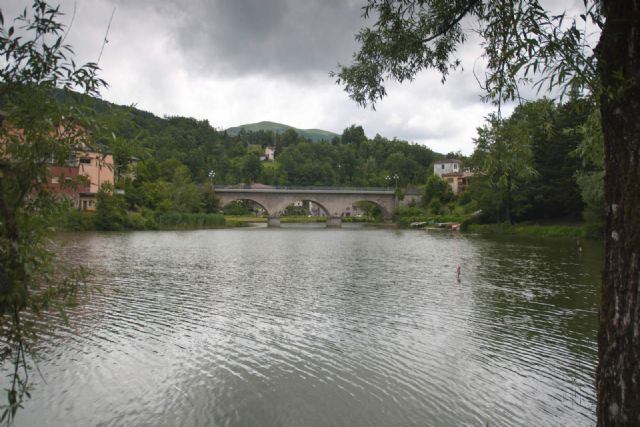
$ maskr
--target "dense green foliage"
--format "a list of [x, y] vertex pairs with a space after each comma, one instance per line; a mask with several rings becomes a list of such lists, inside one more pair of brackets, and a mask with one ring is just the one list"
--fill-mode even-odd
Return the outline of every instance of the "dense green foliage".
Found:
[[472, 233], [525, 236], [534, 237], [542, 237], [546, 238], [551, 237], [575, 238], [586, 237], [587, 231], [583, 224], [563, 224], [559, 225], [549, 224], [537, 224], [521, 223], [516, 225], [512, 225], [505, 223], [500, 224], [470, 224], [464, 230]]
[[220, 214], [202, 213], [189, 213], [171, 212], [158, 215], [156, 218], [156, 223], [158, 227], [162, 229], [201, 228], [211, 228], [220, 227], [225, 225], [225, 220], [224, 216]]
[[436, 175], [431, 175], [427, 180], [422, 200], [423, 201], [423, 205], [429, 207], [430, 210], [435, 213], [440, 213], [442, 204], [450, 202], [454, 196], [450, 186], [446, 181]]
[[[547, 99], [523, 104], [507, 119], [490, 118], [485, 126], [479, 129], [475, 150], [468, 163], [478, 175], [473, 181], [469, 191], [478, 208], [483, 210], [485, 218], [497, 222], [507, 222], [537, 219], [563, 218], [569, 220], [580, 219], [585, 205], [581, 193], [602, 189], [601, 175], [591, 173], [596, 167], [585, 160], [586, 167], [581, 161], [582, 153], [578, 149], [585, 137], [578, 131], [586, 124], [594, 106], [585, 101], [572, 101], [559, 106]], [[587, 206], [604, 211], [604, 201], [592, 199]], [[597, 177], [588, 183], [582, 177], [586, 174]], [[589, 217], [594, 229], [598, 229], [597, 218]]]
[[[464, 161], [463, 169], [473, 172], [468, 185], [461, 194], [454, 196], [447, 182], [435, 175], [429, 176], [422, 192], [422, 206], [400, 208], [394, 216], [397, 223], [406, 226], [413, 222], [438, 222], [491, 223], [534, 222], [547, 223], [551, 220], [572, 223], [585, 220], [585, 237], [602, 238], [604, 213], [601, 130], [593, 126], [594, 104], [585, 100], [573, 100], [561, 105], [544, 99], [519, 105], [512, 115], [504, 120], [491, 115], [484, 126], [478, 129], [476, 148], [470, 157], [448, 155]], [[505, 225], [490, 230], [513, 230]]]

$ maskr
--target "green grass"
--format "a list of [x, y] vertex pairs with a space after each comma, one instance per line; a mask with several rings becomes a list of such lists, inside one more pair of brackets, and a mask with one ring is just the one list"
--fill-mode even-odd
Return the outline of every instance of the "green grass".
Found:
[[[248, 223], [262, 223], [267, 222], [268, 218], [266, 217], [259, 217], [248, 215], [225, 215], [225, 219], [228, 226], [240, 226], [245, 225]], [[310, 217], [306, 216], [281, 216], [280, 219], [281, 223], [309, 223], [326, 222], [326, 218], [322, 216], [314, 216]]]
[[322, 223], [326, 222], [326, 217], [322, 216], [310, 216], [312, 217], [302, 215], [300, 216], [281, 216], [280, 219], [281, 223]]
[[262, 223], [267, 222], [267, 217], [258, 217], [251, 215], [224, 215], [225, 223], [227, 227], [232, 227], [245, 226], [251, 223]]
[[[250, 223], [262, 223], [267, 222], [268, 218], [266, 217], [259, 217], [248, 215], [225, 215], [225, 222], [227, 227], [244, 226]], [[279, 221], [283, 224], [288, 223], [325, 223], [327, 219], [325, 216], [307, 216], [301, 215], [299, 216], [281, 216]], [[376, 222], [374, 221], [370, 221], [366, 218], [362, 217], [342, 217], [342, 221], [345, 222], [357, 223]]]
[[466, 230], [467, 232], [484, 234], [505, 235], [510, 235], [536, 237], [586, 237], [586, 230], [584, 224], [580, 223], [550, 224], [542, 224], [526, 223], [510, 225], [506, 223], [500, 224], [469, 224]]
[[75, 209], [68, 209], [59, 216], [54, 219], [52, 224], [55, 229], [62, 231], [84, 231], [95, 230], [94, 220], [95, 212], [82, 211]]
[[155, 223], [159, 229], [189, 229], [212, 228], [220, 228], [225, 226], [225, 218], [222, 214], [192, 213], [188, 213], [170, 212], [157, 215], [155, 219]]

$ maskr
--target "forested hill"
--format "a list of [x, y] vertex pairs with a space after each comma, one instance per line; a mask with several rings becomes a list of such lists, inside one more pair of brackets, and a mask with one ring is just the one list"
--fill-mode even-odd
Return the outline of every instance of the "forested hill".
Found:
[[270, 131], [276, 134], [280, 134], [290, 129], [291, 129], [298, 133], [302, 138], [314, 141], [330, 141], [339, 135], [333, 132], [319, 129], [300, 129], [284, 124], [267, 121], [262, 121], [257, 123], [247, 124], [229, 128], [226, 130], [229, 135], [236, 136], [243, 130], [246, 132]]
[[[257, 182], [274, 185], [327, 186], [385, 186], [389, 184], [388, 176], [399, 175], [398, 186], [423, 185], [431, 171], [432, 163], [443, 156], [422, 145], [376, 135], [372, 138], [366, 136], [362, 127], [353, 124], [338, 135], [324, 131], [313, 131], [317, 136], [326, 135], [326, 139], [314, 141], [305, 131], [264, 121], [261, 129], [246, 127], [237, 133], [223, 130], [205, 120], [181, 117], [159, 117], [132, 107], [121, 106], [93, 98], [84, 98], [87, 105], [96, 111], [96, 120], [109, 130], [97, 141], [113, 153], [117, 172], [134, 169], [136, 180], [126, 185], [142, 186], [145, 182], [172, 181], [179, 169], [181, 179], [186, 178], [193, 182], [208, 182], [210, 172], [215, 172], [215, 184], [232, 184]], [[263, 157], [267, 146], [276, 146], [276, 161], [264, 161]], [[64, 102], [65, 95], [60, 92], [59, 101]], [[136, 194], [130, 187], [126, 194]], [[123, 178], [118, 185], [125, 185]]]

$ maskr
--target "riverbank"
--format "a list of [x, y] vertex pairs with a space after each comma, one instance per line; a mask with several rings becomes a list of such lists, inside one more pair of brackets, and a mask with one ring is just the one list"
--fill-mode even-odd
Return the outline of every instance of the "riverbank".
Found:
[[124, 231], [147, 230], [167, 230], [223, 228], [227, 226], [224, 215], [211, 213], [191, 213], [169, 212], [157, 214], [149, 212], [128, 212], [124, 214], [106, 218], [94, 212], [71, 210], [61, 215], [53, 220], [53, 227], [60, 231]]
[[488, 235], [499, 235], [522, 236], [546, 238], [564, 237], [579, 238], [594, 238], [593, 236], [589, 236], [587, 228], [584, 223], [525, 223], [514, 224], [503, 223], [499, 224], [466, 224], [463, 229], [464, 232]]
[[[60, 231], [110, 231], [143, 230], [180, 230], [226, 228], [243, 227], [253, 223], [266, 223], [268, 218], [263, 216], [241, 215], [227, 215], [211, 213], [185, 213], [171, 212], [159, 214], [153, 214], [149, 212], [129, 212], [124, 216], [108, 222], [103, 221], [95, 212], [79, 211], [75, 210], [66, 213], [54, 222], [54, 227]], [[410, 228], [411, 221], [419, 219], [427, 224], [450, 222], [462, 223], [462, 233], [469, 233], [489, 235], [523, 236], [545, 238], [565, 237], [578, 238], [594, 238], [589, 235], [587, 226], [583, 223], [575, 222], [536, 222], [521, 223], [511, 225], [506, 223], [498, 224], [483, 224], [465, 223], [465, 217], [457, 215], [434, 215], [421, 217], [406, 217], [394, 218], [397, 226], [403, 228]], [[327, 221], [325, 216], [283, 216], [280, 222], [284, 224], [323, 223]], [[346, 217], [341, 219], [345, 223], [353, 222], [377, 224], [379, 222], [357, 217]]]
[[[266, 223], [268, 219], [266, 216], [236, 215], [224, 215], [225, 221], [227, 227], [242, 226], [252, 223]], [[326, 223], [328, 217], [322, 216], [307, 216], [301, 215], [299, 216], [281, 216], [279, 221], [283, 224], [312, 223]], [[342, 217], [342, 223], [369, 223], [376, 224], [380, 222], [376, 221], [371, 221], [363, 217]]]
[[[60, 231], [99, 231], [176, 230], [230, 228], [247, 226], [253, 223], [266, 223], [268, 219], [266, 216], [241, 215], [227, 215], [212, 213], [187, 213], [171, 212], [156, 214], [149, 212], [128, 212], [115, 218], [110, 218], [106, 221], [94, 212], [72, 210], [54, 220], [54, 227]], [[282, 224], [303, 223], [325, 223], [328, 219], [324, 216], [284, 216], [280, 218]], [[342, 222], [377, 223], [376, 221], [370, 221], [366, 218], [348, 217], [342, 218]]]

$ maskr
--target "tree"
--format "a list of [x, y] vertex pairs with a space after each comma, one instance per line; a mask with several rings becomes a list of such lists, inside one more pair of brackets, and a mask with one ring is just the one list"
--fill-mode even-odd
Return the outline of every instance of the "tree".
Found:
[[448, 183], [437, 175], [430, 175], [426, 183], [423, 195], [423, 199], [422, 201], [425, 207], [428, 207], [433, 200], [437, 200], [437, 202], [441, 204], [450, 202], [453, 197], [453, 193]]
[[[88, 144], [87, 134], [91, 129], [90, 122], [83, 120], [86, 116], [78, 98], [71, 90], [78, 89], [97, 96], [99, 88], [107, 84], [97, 76], [98, 66], [93, 63], [75, 66], [72, 48], [64, 43], [64, 26], [60, 22], [61, 13], [57, 7], [52, 7], [42, 0], [34, 0], [32, 6], [6, 25], [0, 9], [0, 100], [5, 117], [0, 129], [0, 314], [2, 343], [0, 347], [0, 364], [13, 363], [1, 420], [10, 424], [24, 398], [29, 396], [29, 361], [34, 330], [30, 329], [23, 313], [28, 312], [33, 315], [57, 303], [61, 304], [76, 292], [83, 278], [76, 272], [66, 272], [52, 262], [53, 255], [46, 246], [45, 236], [49, 214], [57, 209], [58, 204], [45, 189], [49, 164], [65, 164], [71, 152], [79, 143]], [[63, 90], [71, 102], [64, 104], [57, 103], [56, 90]]]
[[[605, 147], [605, 194], [607, 213], [604, 268], [598, 340], [599, 360], [596, 384], [598, 399], [597, 417], [599, 426], [640, 424], [640, 335], [637, 331], [640, 323], [640, 193], [636, 188], [640, 178], [639, 146], [640, 128], [637, 121], [640, 111], [640, 4], [626, 0], [584, 0], [585, 11], [572, 17], [567, 12], [556, 14], [546, 12], [538, 0], [408, 0], [402, 1], [368, 0], [363, 16], [376, 14], [371, 27], [361, 30], [356, 37], [361, 44], [360, 50], [354, 55], [355, 63], [333, 74], [359, 104], [373, 104], [386, 95], [385, 82], [390, 79], [401, 82], [413, 79], [420, 70], [431, 68], [439, 70], [445, 79], [450, 70], [460, 66], [460, 60], [454, 56], [457, 47], [466, 41], [471, 30], [477, 32], [481, 39], [487, 70], [482, 83], [486, 98], [498, 102], [520, 98], [519, 86], [530, 83], [551, 89], [591, 94], [598, 99]], [[589, 44], [588, 31], [595, 27], [602, 30], [596, 49]], [[473, 26], [461, 25], [464, 19], [478, 21], [477, 28], [465, 30]]]
[[201, 195], [197, 186], [192, 182], [190, 169], [183, 165], [181, 165], [175, 169], [172, 181], [172, 198], [173, 206], [172, 210], [178, 212], [195, 213], [201, 211], [202, 205]]
[[364, 129], [360, 126], [352, 125], [344, 130], [341, 137], [342, 143], [347, 144], [354, 144], [357, 146], [367, 141], [366, 134], [365, 136]]
[[126, 204], [122, 196], [114, 194], [114, 189], [112, 185], [104, 184], [100, 189], [96, 197], [96, 213], [94, 219], [95, 226], [99, 230], [118, 231], [127, 227], [127, 219]]
[[516, 111], [509, 119], [503, 120], [494, 115], [489, 118], [485, 127], [478, 130], [479, 137], [475, 140], [476, 146], [471, 163], [476, 165], [475, 170], [479, 175], [475, 186], [483, 186], [490, 190], [492, 194], [483, 193], [488, 196], [482, 200], [489, 203], [489, 207], [481, 203], [479, 207], [485, 209], [489, 208], [495, 210], [497, 222], [504, 220], [511, 224], [515, 206], [514, 199], [517, 189], [526, 183], [528, 188], [529, 179], [537, 174], [533, 167], [531, 144], [531, 136], [527, 121], [523, 120], [521, 116], [521, 111]]
[[557, 218], [580, 218], [584, 206], [576, 180], [576, 174], [580, 168], [580, 159], [574, 154], [580, 137], [572, 129], [584, 122], [589, 112], [588, 103], [583, 100], [571, 100], [563, 105], [556, 106], [549, 98], [532, 102], [528, 102], [518, 106], [519, 114], [513, 114], [509, 119], [521, 119], [530, 137], [533, 167], [538, 172], [519, 192], [522, 209], [522, 219]]
[[260, 159], [258, 155], [254, 153], [249, 153], [243, 158], [242, 167], [242, 174], [244, 178], [249, 183], [255, 182], [261, 174], [262, 170], [262, 165]]
[[205, 185], [200, 189], [200, 195], [203, 208], [206, 213], [217, 213], [220, 209], [220, 200], [216, 197], [214, 189], [212, 185]]

